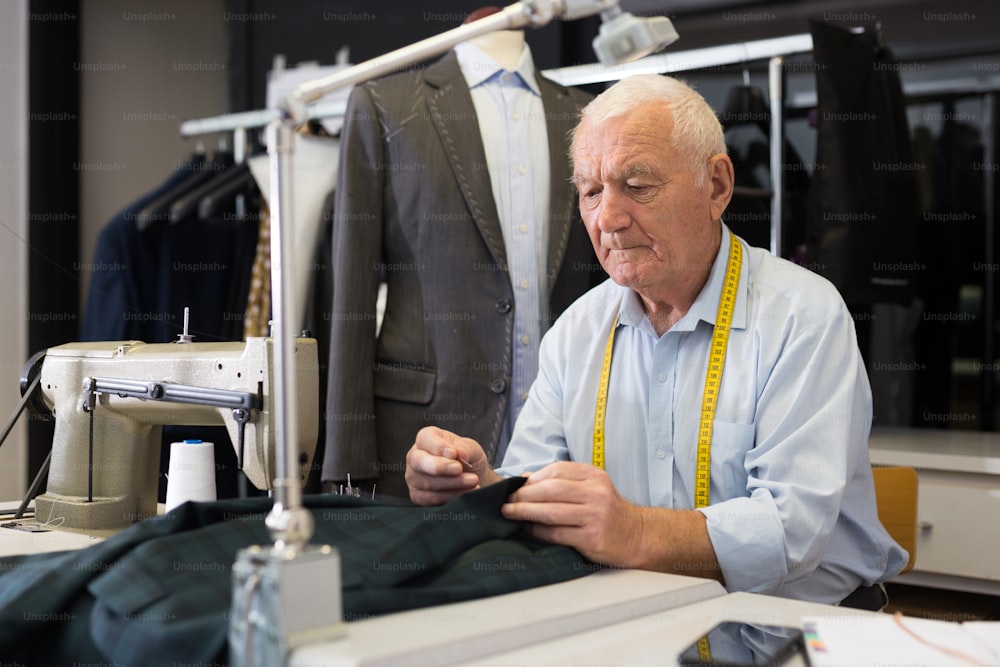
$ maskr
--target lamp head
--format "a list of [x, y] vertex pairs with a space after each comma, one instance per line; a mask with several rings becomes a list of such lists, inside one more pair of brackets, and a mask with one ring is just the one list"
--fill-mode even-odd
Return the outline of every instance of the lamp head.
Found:
[[641, 19], [627, 12], [622, 12], [616, 7], [602, 13], [602, 21], [598, 35], [593, 41], [593, 47], [599, 61], [605, 65], [613, 65], [638, 59], [662, 49], [677, 40], [679, 36], [669, 18], [662, 16], [658, 16]]

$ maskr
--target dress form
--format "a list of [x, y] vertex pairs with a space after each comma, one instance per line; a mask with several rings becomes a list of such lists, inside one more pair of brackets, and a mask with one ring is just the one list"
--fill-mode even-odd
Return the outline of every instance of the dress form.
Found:
[[480, 36], [468, 41], [487, 53], [505, 70], [513, 71], [519, 62], [522, 52], [526, 47], [524, 30], [502, 30]]

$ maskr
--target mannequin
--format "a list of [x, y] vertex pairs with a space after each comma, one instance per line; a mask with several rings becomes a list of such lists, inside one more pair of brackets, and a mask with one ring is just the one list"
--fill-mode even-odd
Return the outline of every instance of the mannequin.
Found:
[[[523, 30], [504, 30], [502, 31], [495, 31], [468, 41], [484, 51], [504, 69], [510, 71], [514, 70], [526, 45]], [[471, 12], [462, 24], [470, 23], [501, 11], [501, 7], [493, 6], [487, 6]]]
[[490, 33], [468, 41], [480, 48], [492, 58], [505, 70], [514, 70], [526, 45], [524, 31], [520, 30], [507, 30]]
[[[557, 85], [534, 72], [523, 30], [494, 32], [459, 46], [425, 68], [384, 77], [354, 88], [345, 114], [333, 230], [333, 288], [326, 447], [322, 479], [326, 488], [336, 489], [350, 475], [352, 483], [383, 494], [406, 497], [405, 455], [420, 427], [432, 425], [463, 432], [485, 444], [491, 460], [501, 457], [514, 415], [528, 393], [524, 379], [533, 373], [530, 357], [551, 320], [580, 295], [605, 278], [577, 210], [575, 189], [570, 183], [567, 136], [589, 94]], [[381, 282], [387, 286], [384, 314], [376, 331], [377, 293]], [[521, 76], [496, 76], [498, 68], [517, 73]], [[537, 111], [521, 106], [527, 98]]]

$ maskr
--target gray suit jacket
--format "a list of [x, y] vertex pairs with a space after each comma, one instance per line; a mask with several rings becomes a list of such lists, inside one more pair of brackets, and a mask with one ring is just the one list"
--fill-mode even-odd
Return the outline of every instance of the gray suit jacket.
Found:
[[[425, 69], [393, 75], [359, 86], [352, 92], [343, 128], [333, 231], [334, 284], [323, 481], [377, 479], [377, 491], [405, 497], [405, 455], [420, 427], [437, 425], [478, 440], [494, 460], [504, 419], [510, 385], [514, 296], [506, 266], [507, 260], [474, 105], [453, 51]], [[552, 319], [581, 294], [605, 278], [577, 211], [575, 188], [569, 182], [568, 135], [589, 95], [538, 77], [547, 120], [551, 175], [548, 271]], [[388, 284], [388, 297], [381, 330], [376, 339], [376, 298], [380, 279]]]

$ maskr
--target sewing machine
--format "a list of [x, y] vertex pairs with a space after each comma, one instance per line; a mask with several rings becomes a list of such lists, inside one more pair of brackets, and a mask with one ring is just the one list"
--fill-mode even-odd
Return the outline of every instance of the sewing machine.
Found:
[[[251, 337], [242, 343], [196, 343], [183, 340], [178, 343], [150, 344], [138, 341], [86, 342], [72, 343], [47, 349], [40, 363], [40, 398], [55, 417], [55, 431], [46, 492], [35, 499], [35, 518], [48, 526], [84, 530], [116, 530], [156, 514], [162, 425], [225, 425], [236, 450], [238, 464], [254, 487], [271, 490], [275, 476], [274, 417], [271, 408], [273, 392], [272, 339]], [[299, 396], [297, 441], [301, 480], [305, 483], [318, 436], [318, 358], [315, 338], [297, 338], [294, 371]]]

